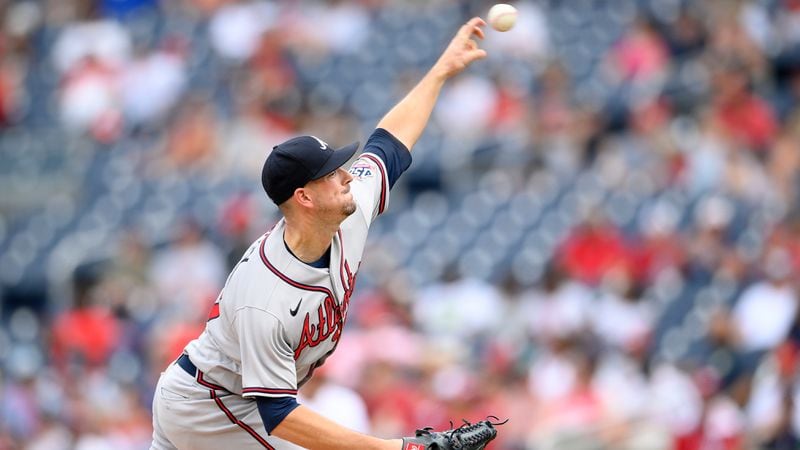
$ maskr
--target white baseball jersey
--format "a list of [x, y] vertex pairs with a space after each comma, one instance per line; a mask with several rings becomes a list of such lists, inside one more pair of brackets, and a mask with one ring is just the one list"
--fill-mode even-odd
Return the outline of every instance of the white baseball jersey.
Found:
[[277, 396], [296, 395], [298, 388], [335, 348], [341, 336], [370, 224], [387, 205], [389, 188], [384, 162], [373, 154], [363, 153], [349, 170], [355, 177], [350, 186], [358, 210], [343, 222], [332, 243], [329, 269], [315, 268], [297, 259], [284, 244], [285, 223], [283, 219], [270, 231], [253, 243], [230, 275], [212, 311], [204, 333], [186, 347], [186, 353], [208, 380], [224, 387], [230, 392], [246, 396]]
[[176, 364], [170, 365], [159, 380], [153, 402], [153, 449], [176, 449], [259, 448], [293, 450], [300, 447], [268, 435], [253, 398], [257, 396], [277, 397], [294, 396], [301, 385], [335, 348], [341, 336], [370, 224], [387, 207], [390, 186], [410, 164], [410, 155], [401, 143], [384, 130], [377, 129], [366, 144], [364, 152], [349, 169], [354, 178], [349, 186], [358, 209], [341, 224], [332, 241], [329, 268], [315, 268], [297, 259], [289, 250], [284, 241], [285, 221], [281, 220], [272, 230], [254, 242], [231, 273], [212, 309], [204, 332], [185, 347], [185, 352], [196, 368], [195, 373]]

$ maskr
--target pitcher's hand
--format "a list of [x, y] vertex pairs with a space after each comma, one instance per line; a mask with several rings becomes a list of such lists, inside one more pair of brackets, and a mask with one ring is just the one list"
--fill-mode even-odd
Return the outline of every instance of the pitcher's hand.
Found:
[[487, 57], [487, 52], [479, 47], [478, 42], [473, 38], [484, 39], [484, 33], [481, 27], [486, 25], [485, 21], [478, 17], [474, 17], [461, 27], [433, 67], [433, 72], [445, 79], [451, 78], [461, 72], [474, 61]]

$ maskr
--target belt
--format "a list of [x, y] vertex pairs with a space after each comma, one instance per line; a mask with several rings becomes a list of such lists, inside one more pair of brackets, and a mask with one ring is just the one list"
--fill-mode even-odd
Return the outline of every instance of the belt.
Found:
[[193, 377], [196, 377], [197, 373], [197, 369], [190, 359], [187, 354], [183, 354], [177, 359], [176, 363], [186, 372]]

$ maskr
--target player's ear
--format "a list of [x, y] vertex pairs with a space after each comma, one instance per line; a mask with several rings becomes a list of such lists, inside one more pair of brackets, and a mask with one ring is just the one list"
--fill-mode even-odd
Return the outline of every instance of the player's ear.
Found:
[[313, 201], [310, 195], [309, 190], [304, 187], [299, 187], [294, 192], [293, 197], [300, 206], [309, 207], [313, 206]]

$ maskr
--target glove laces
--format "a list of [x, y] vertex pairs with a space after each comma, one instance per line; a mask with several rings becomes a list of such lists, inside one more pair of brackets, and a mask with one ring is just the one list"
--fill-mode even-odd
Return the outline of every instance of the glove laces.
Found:
[[[462, 418], [463, 424], [457, 428], [453, 429], [448, 433], [448, 437], [453, 444], [455, 448], [460, 448], [465, 445], [471, 447], [487, 442], [493, 438], [496, 433], [494, 426], [505, 424], [509, 420], [501, 421], [495, 416], [488, 416], [486, 420], [473, 424]], [[494, 419], [494, 422], [487, 419]], [[451, 429], [453, 425], [451, 421]]]

